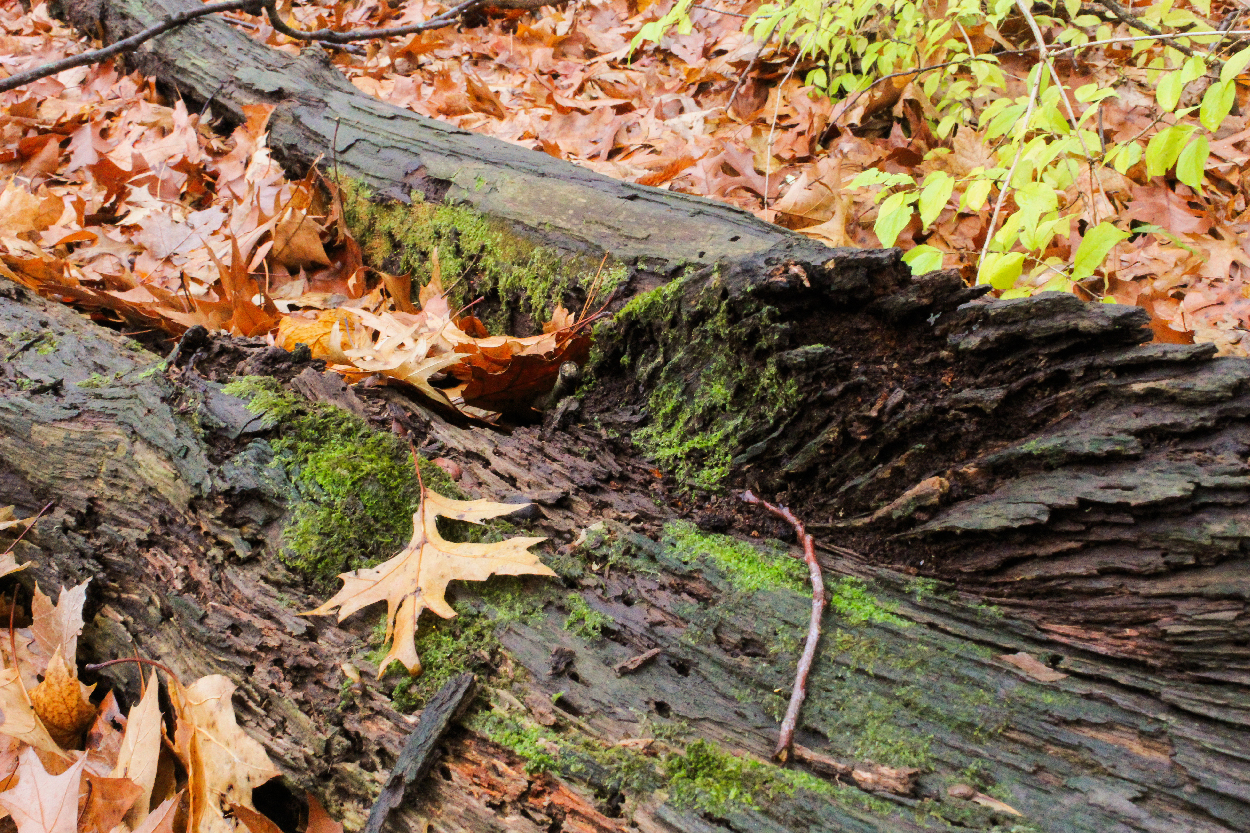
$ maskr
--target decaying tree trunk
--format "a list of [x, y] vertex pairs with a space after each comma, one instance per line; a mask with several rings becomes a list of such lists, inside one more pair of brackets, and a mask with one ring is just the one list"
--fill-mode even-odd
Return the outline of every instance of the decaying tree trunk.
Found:
[[[1250, 828], [1250, 612], [1250, 361], [1214, 358], [1209, 347], [1148, 345], [1143, 312], [1056, 296], [989, 304], [944, 272], [912, 281], [894, 253], [830, 251], [722, 206], [612, 181], [387, 107], [355, 92], [321, 61], [277, 55], [211, 21], [157, 40], [140, 65], [229, 114], [260, 99], [278, 104], [271, 138], [297, 166], [329, 152], [337, 128], [339, 167], [385, 194], [465, 201], [533, 237], [569, 251], [607, 251], [634, 268], [633, 295], [693, 267], [603, 330], [596, 386], [570, 421], [501, 432], [451, 425], [395, 393], [374, 405], [462, 464], [465, 486], [497, 500], [522, 494], [534, 500], [565, 582], [526, 581], [542, 612], [499, 624], [503, 668], [486, 687], [494, 713], [531, 733], [553, 771], [527, 775], [521, 757], [462, 728], [403, 820], [433, 819], [433, 830], [743, 831], [981, 829], [1233, 832]], [[194, 372], [158, 372], [157, 359], [119, 336], [4, 284], [0, 330], [8, 339], [0, 405], [0, 500], [32, 511], [53, 498], [58, 508], [17, 551], [44, 587], [92, 578], [92, 622], [81, 644], [96, 660], [140, 652], [189, 677], [221, 671], [239, 682], [240, 723], [265, 744], [292, 788], [311, 788], [351, 824], [360, 825], [410, 726], [373, 683], [344, 697], [342, 662], [362, 666], [368, 622], [299, 617], [319, 600], [276, 557], [294, 491], [245, 405]], [[811, 780], [717, 755], [767, 756], [806, 624], [808, 601], [784, 582], [747, 584], [673, 519], [691, 517], [704, 527], [773, 537], [784, 532], [725, 496], [680, 490], [622, 438], [666, 423], [680, 435], [713, 440], [667, 461], [683, 467], [723, 463], [728, 487], [753, 486], [793, 507], [816, 534], [836, 588], [798, 740], [835, 762], [796, 764]], [[74, 21], [113, 40], [161, 14], [160, 3], [69, 4]], [[606, 618], [597, 629], [565, 630], [575, 597]], [[112, 668], [111, 684], [133, 693], [134, 676]]]

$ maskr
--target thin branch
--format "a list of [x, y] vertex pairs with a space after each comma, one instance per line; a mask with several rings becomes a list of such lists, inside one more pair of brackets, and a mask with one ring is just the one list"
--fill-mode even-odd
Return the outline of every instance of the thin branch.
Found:
[[333, 44], [340, 44], [355, 41], [403, 36], [452, 25], [465, 14], [481, 6], [486, 5], [487, 0], [467, 0], [436, 16], [420, 23], [399, 27], [342, 31], [327, 28], [311, 31], [303, 31], [289, 26], [282, 18], [277, 9], [277, 0], [261, 0], [266, 14], [275, 30], [288, 37], [304, 41], [318, 41]]
[[692, 4], [690, 7], [720, 14], [746, 19], [750, 17], [749, 15], [740, 13], [723, 10], [697, 4]]
[[1021, 158], [1025, 145], [1025, 136], [1035, 108], [1041, 83], [1039, 66], [1039, 75], [1037, 81], [1030, 84], [1030, 95], [1025, 114], [1020, 123], [1019, 144], [1005, 178], [1001, 184], [978, 261], [978, 273], [987, 253], [1015, 171]]
[[1027, 0], [1017, 0], [1017, 6], [1028, 23], [1037, 43], [1039, 62], [1045, 65], [1058, 91], [1071, 123], [1073, 132], [1085, 156], [1090, 174], [1090, 211], [1095, 226], [1100, 222], [1097, 202], [1094, 193], [1096, 187], [1102, 196], [1106, 200], [1100, 180], [1095, 174], [1096, 163], [1082, 135], [1080, 123], [1069, 98], [1067, 89], [1061, 80], [1054, 65], [1048, 54], [1048, 49], [1039, 26], [1030, 9]]
[[797, 667], [795, 681], [789, 705], [781, 725], [779, 738], [773, 757], [780, 762], [786, 761], [789, 757], [800, 710], [806, 697], [806, 683], [815, 655], [821, 632], [821, 621], [826, 603], [822, 572], [815, 554], [814, 539], [806, 531], [803, 524], [790, 509], [763, 501], [749, 490], [744, 492], [741, 499], [748, 504], [758, 505], [790, 523], [803, 547], [805, 561], [808, 567], [813, 591], [811, 615], [806, 643]]
[[1208, 31], [1165, 33], [1157, 35], [1125, 36], [1092, 41], [1055, 50], [1050, 53], [1052, 57], [1069, 54], [1087, 48], [1115, 44], [1124, 44], [1143, 41], [1170, 41], [1185, 38], [1240, 36], [1250, 36], [1250, 30], [1233, 30], [1225, 31], [1212, 30]]
[[7, 555], [12, 552], [17, 545], [27, 535], [37, 522], [55, 502], [49, 501], [33, 518], [29, 520], [25, 528], [2, 555]]
[[122, 53], [131, 51], [146, 42], [170, 30], [202, 17], [223, 12], [243, 10], [258, 11], [258, 0], [227, 0], [176, 13], [166, 20], [136, 34], [99, 49], [92, 50], [18, 73], [0, 81], [0, 92], [9, 91], [68, 69], [98, 63]]
[[[1132, 28], [1156, 37], [1162, 37], [1164, 33], [1133, 15], [1113, 0], [1094, 0], [1100, 5], [1107, 9], [1116, 19]], [[1186, 45], [1182, 44], [1174, 44], [1176, 49], [1186, 55], [1192, 57], [1196, 55], [1195, 51]]]

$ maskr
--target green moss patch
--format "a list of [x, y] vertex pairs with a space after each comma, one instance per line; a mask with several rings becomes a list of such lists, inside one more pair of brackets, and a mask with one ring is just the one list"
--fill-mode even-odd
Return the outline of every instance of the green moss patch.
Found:
[[[307, 401], [283, 389], [276, 380], [265, 377], [244, 377], [227, 384], [225, 392], [249, 400], [249, 410], [263, 417], [265, 427], [276, 430], [271, 442], [278, 463], [284, 467], [302, 498], [292, 509], [279, 557], [323, 589], [329, 587], [337, 573], [386, 560], [405, 546], [412, 536], [412, 516], [420, 502], [420, 488], [409, 450], [392, 434], [376, 431], [365, 421], [334, 406]], [[422, 458], [420, 471], [428, 487], [451, 498], [464, 496], [442, 470]]]
[[[640, 332], [640, 353], [626, 352], [619, 360], [647, 391], [648, 423], [633, 436], [636, 445], [688, 487], [712, 490], [720, 488], [729, 472], [733, 456], [761, 426], [770, 425], [796, 405], [800, 398], [796, 381], [786, 378], [771, 353], [784, 332], [775, 308], [751, 299], [730, 302], [716, 275], [706, 282], [704, 277], [689, 274], [632, 300], [616, 317], [618, 328]], [[687, 292], [698, 280], [699, 292]], [[756, 360], [751, 357], [767, 354], [767, 358]]]
[[[557, 305], [583, 300], [600, 269], [598, 259], [578, 258], [522, 240], [503, 225], [467, 207], [427, 203], [414, 193], [412, 204], [374, 201], [371, 193], [361, 185], [349, 182], [342, 185], [343, 214], [368, 263], [395, 274], [410, 274], [418, 286], [427, 284], [432, 274], [433, 253], [437, 251], [443, 286], [449, 288], [454, 304], [461, 305], [481, 296], [498, 301], [503, 309], [515, 308], [538, 322], [546, 322]], [[621, 264], [607, 264], [599, 278], [598, 298], [606, 298], [629, 274]], [[502, 311], [485, 322], [499, 333], [507, 322]]]
[[701, 558], [707, 558], [720, 567], [734, 590], [748, 592], [770, 587], [784, 587], [800, 592], [807, 591], [808, 571], [804, 564], [790, 557], [784, 544], [775, 541], [765, 542], [758, 546], [727, 535], [705, 533], [689, 522], [677, 521], [665, 525], [665, 542], [673, 547], [680, 558], [687, 564], [695, 563]]

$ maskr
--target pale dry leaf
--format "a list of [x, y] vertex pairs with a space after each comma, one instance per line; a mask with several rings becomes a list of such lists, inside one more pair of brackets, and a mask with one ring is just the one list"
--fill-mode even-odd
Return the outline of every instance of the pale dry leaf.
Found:
[[27, 693], [18, 677], [18, 673], [13, 667], [0, 669], [0, 733], [21, 742], [45, 752], [66, 758], [66, 754], [49, 734], [34, 712]]
[[32, 624], [31, 629], [37, 650], [46, 657], [52, 657], [59, 649], [68, 662], [75, 662], [77, 639], [83, 628], [83, 608], [85, 604], [88, 580], [70, 589], [62, 588], [56, 605], [36, 586], [32, 603]]
[[379, 665], [379, 678], [394, 660], [402, 663], [412, 675], [420, 672], [421, 666], [415, 647], [415, 628], [421, 610], [428, 609], [447, 619], [457, 615], [445, 599], [446, 587], [451, 580], [483, 581], [492, 575], [557, 575], [528, 549], [546, 538], [518, 537], [495, 543], [451, 543], [442, 538], [435, 523], [438, 516], [475, 523], [516, 512], [521, 506], [481, 500], [465, 501], [450, 499], [424, 488], [420, 505], [414, 516], [414, 534], [407, 547], [390, 560], [375, 567], [339, 575], [345, 584], [338, 593], [310, 614], [328, 615], [337, 608], [339, 621], [367, 606], [385, 600], [388, 606], [386, 638], [390, 641], [390, 649]]
[[[133, 829], [132, 833], [173, 833], [173, 824], [177, 816], [177, 810], [182, 798], [183, 793], [179, 792], [178, 794], [164, 801], [147, 815], [142, 823]], [[120, 833], [123, 828], [117, 827], [113, 833]]]
[[130, 779], [143, 791], [125, 818], [132, 828], [138, 826], [147, 815], [156, 778], [161, 747], [162, 723], [156, 674], [152, 673], [151, 680], [139, 702], [130, 709], [115, 768], [111, 771], [113, 777]]
[[21, 752], [17, 773], [19, 778], [17, 786], [0, 794], [0, 805], [8, 810], [16, 824], [19, 833], [77, 833], [79, 795], [85, 759], [81, 758], [61, 774], [54, 776], [49, 774], [33, 748], [28, 747]]
[[175, 746], [187, 772], [190, 803], [188, 833], [233, 833], [235, 823], [226, 817], [226, 809], [232, 804], [252, 808], [252, 789], [281, 774], [273, 766], [262, 746], [238, 727], [231, 699], [236, 686], [223, 675], [209, 675], [184, 688], [176, 683], [169, 686], [177, 717]]

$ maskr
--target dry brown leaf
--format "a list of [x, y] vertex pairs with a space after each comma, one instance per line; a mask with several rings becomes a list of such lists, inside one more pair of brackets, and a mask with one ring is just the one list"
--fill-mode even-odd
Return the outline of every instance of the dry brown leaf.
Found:
[[308, 822], [304, 833], [343, 833], [343, 825], [331, 819], [317, 798], [311, 792], [305, 792], [308, 806]]
[[77, 639], [83, 628], [83, 608], [85, 604], [88, 580], [71, 589], [62, 588], [56, 605], [36, 586], [31, 606], [32, 624], [31, 629], [36, 649], [47, 658], [51, 658], [58, 650], [70, 663], [76, 659]]
[[82, 757], [60, 775], [50, 775], [33, 748], [28, 747], [21, 752], [17, 773], [19, 778], [17, 786], [0, 794], [0, 805], [7, 809], [16, 823], [19, 833], [76, 833], [80, 786], [86, 758]]
[[124, 732], [127, 724], [126, 718], [118, 706], [114, 692], [108, 691], [99, 705], [94, 722], [87, 732], [84, 748], [89, 757], [89, 770], [101, 775], [115, 767], [124, 736]]
[[96, 710], [88, 698], [93, 687], [85, 687], [77, 679], [76, 670], [67, 664], [58, 646], [45, 671], [44, 680], [30, 692], [30, 702], [35, 714], [42, 723], [53, 740], [64, 750], [78, 747], [85, 731], [95, 719]]
[[414, 516], [414, 534], [408, 546], [393, 558], [375, 567], [339, 575], [345, 584], [336, 595], [311, 613], [328, 616], [337, 607], [339, 621], [367, 606], [385, 600], [388, 606], [386, 639], [390, 641], [390, 649], [379, 665], [379, 679], [394, 660], [402, 663], [412, 675], [420, 673], [421, 667], [414, 640], [419, 613], [426, 608], [447, 619], [457, 615], [445, 599], [446, 587], [451, 580], [483, 581], [492, 575], [557, 575], [528, 550], [546, 538], [519, 537], [495, 543], [454, 543], [444, 540], [437, 530], [436, 518], [441, 517], [478, 523], [486, 519], [512, 514], [522, 507], [483, 500], [462, 501], [448, 498], [423, 488], [421, 504]]
[[9, 668], [0, 669], [0, 733], [42, 751], [61, 757], [66, 757], [65, 753], [49, 734], [34, 712], [27, 693], [18, 677], [17, 669]]
[[230, 807], [232, 815], [246, 827], [252, 833], [282, 833], [281, 829], [270, 819], [254, 809], [233, 803]]
[[133, 829], [142, 822], [147, 815], [158, 769], [161, 748], [162, 726], [157, 679], [154, 671], [139, 703], [131, 707], [112, 776], [116, 778], [128, 778], [140, 788], [141, 794], [125, 818]]
[[113, 778], [94, 775], [89, 771], [84, 774], [89, 783], [88, 800], [86, 806], [81, 814], [78, 833], [111, 833], [141, 796], [142, 790], [138, 785], [126, 778]]
[[234, 833], [234, 822], [225, 815], [230, 804], [252, 808], [252, 789], [281, 774], [272, 765], [263, 747], [238, 727], [231, 699], [236, 686], [223, 675], [209, 675], [184, 688], [175, 682], [169, 688], [177, 717], [174, 743], [188, 776], [188, 790], [190, 801], [188, 833]]

